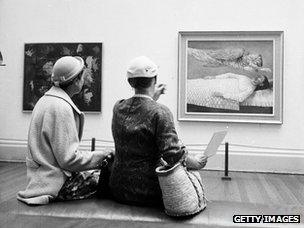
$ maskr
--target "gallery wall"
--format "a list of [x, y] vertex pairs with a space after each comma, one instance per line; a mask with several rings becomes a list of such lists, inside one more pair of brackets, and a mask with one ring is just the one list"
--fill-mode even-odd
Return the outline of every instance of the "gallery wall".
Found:
[[[230, 150], [231, 154], [230, 162], [232, 170], [246, 170], [250, 171], [304, 173], [304, 108], [303, 103], [304, 89], [304, 30], [304, 2], [300, 0], [287, 1], [283, 0], [257, 0], [253, 2], [238, 0], [129, 0], [72, 0], [27, 0], [0, 0], [0, 49], [5, 59], [6, 67], [0, 67], [0, 160], [24, 160], [27, 132], [30, 121], [31, 113], [22, 111], [24, 43], [55, 42], [103, 42], [102, 65], [102, 113], [87, 114], [83, 138], [88, 139], [93, 137], [112, 141], [111, 130], [112, 107], [118, 99], [130, 97], [132, 92], [125, 79], [126, 66], [131, 58], [141, 55], [147, 55], [160, 66], [159, 82], [167, 83], [167, 93], [158, 100], [172, 110], [180, 137], [185, 144], [206, 144], [214, 131], [228, 129], [227, 141], [231, 144]], [[283, 125], [236, 123], [194, 122], [177, 122], [178, 75], [178, 31], [250, 31], [284, 31], [283, 117]], [[221, 147], [219, 155], [209, 160], [208, 169], [223, 169], [223, 147]]]

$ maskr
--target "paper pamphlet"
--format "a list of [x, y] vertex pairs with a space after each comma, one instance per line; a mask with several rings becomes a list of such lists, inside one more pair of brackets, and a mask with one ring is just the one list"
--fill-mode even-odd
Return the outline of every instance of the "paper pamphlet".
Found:
[[212, 137], [206, 148], [204, 152], [204, 154], [206, 157], [210, 157], [216, 154], [217, 151], [221, 143], [225, 137], [227, 133], [227, 131], [218, 131], [220, 132], [215, 132]]

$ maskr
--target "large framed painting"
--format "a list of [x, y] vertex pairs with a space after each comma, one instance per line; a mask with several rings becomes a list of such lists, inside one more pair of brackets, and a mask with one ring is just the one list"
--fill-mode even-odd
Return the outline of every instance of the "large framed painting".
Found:
[[24, 78], [23, 101], [23, 111], [31, 111], [41, 96], [52, 86], [51, 78], [52, 68], [58, 58], [69, 55], [83, 57], [85, 64], [84, 86], [81, 92], [73, 97], [72, 99], [81, 111], [90, 112], [101, 112], [101, 87], [102, 47], [102, 43], [25, 43], [24, 62]]
[[198, 121], [231, 122], [260, 123], [282, 124], [283, 94], [283, 31], [211, 31], [209, 32], [179, 32], [179, 78], [178, 101], [178, 117], [179, 121]]

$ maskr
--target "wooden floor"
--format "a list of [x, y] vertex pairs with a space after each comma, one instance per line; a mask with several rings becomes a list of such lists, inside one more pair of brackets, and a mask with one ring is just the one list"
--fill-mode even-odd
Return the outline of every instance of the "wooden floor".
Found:
[[[296, 207], [295, 213], [303, 209], [300, 214], [304, 214], [304, 175], [293, 175], [273, 174], [253, 173], [231, 172], [228, 174], [232, 177], [232, 181], [225, 181], [221, 180], [222, 172], [216, 171], [202, 171], [201, 174], [205, 187], [207, 197], [214, 210], [235, 210], [235, 207], [245, 207], [250, 208], [252, 204], [257, 208], [269, 208], [266, 211], [276, 214], [276, 208], [288, 208], [283, 210], [292, 213]], [[26, 206], [16, 200], [16, 193], [20, 190], [25, 188], [26, 182], [26, 171], [24, 163], [12, 163], [0, 162], [0, 208], [6, 211], [7, 215], [10, 215], [10, 211], [16, 211], [16, 207], [26, 210]], [[230, 227], [226, 225], [231, 223], [232, 219], [228, 215], [224, 218], [230, 220], [224, 227]], [[126, 223], [120, 223], [121, 227], [125, 227]], [[40, 209], [33, 209], [34, 214]], [[41, 222], [35, 227], [42, 227]], [[88, 201], [89, 204], [95, 205], [94, 202]], [[109, 201], [105, 204], [113, 205]], [[304, 227], [304, 223], [302, 223], [299, 227]], [[46, 210], [51, 210], [49, 208], [43, 207]], [[5, 227], [10, 227], [8, 222]], [[217, 211], [219, 218], [221, 213]], [[19, 224], [23, 228], [21, 220]], [[136, 226], [141, 227], [140, 222]], [[61, 220], [65, 217], [63, 213]], [[216, 225], [211, 227], [221, 227]], [[137, 214], [133, 211], [131, 214]], [[207, 223], [210, 225], [210, 219]], [[292, 227], [288, 225], [284, 227]], [[233, 222], [231, 227], [234, 227]]]

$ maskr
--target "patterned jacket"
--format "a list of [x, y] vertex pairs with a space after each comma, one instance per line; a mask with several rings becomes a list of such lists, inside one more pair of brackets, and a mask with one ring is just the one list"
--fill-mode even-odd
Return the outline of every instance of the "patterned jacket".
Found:
[[115, 143], [115, 156], [112, 173], [110, 179], [110, 188], [115, 199], [122, 202], [141, 205], [158, 204], [161, 202], [161, 192], [155, 170], [161, 157], [170, 165], [173, 165], [184, 157], [185, 152], [179, 141], [174, 125], [172, 114], [167, 107], [158, 103], [146, 96], [136, 96], [136, 95], [130, 99], [118, 101], [115, 105], [113, 110], [112, 131]]

